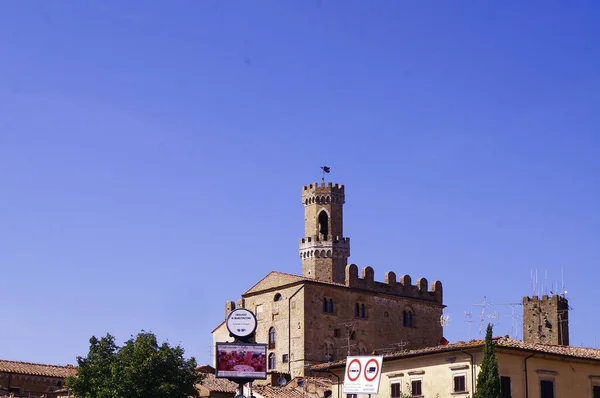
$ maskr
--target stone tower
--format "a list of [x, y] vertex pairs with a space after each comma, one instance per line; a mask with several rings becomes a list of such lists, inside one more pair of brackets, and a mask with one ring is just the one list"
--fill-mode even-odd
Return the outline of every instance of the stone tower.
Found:
[[568, 314], [569, 307], [568, 300], [564, 297], [556, 294], [551, 296], [544, 295], [541, 299], [537, 296], [523, 298], [523, 340], [528, 343], [536, 343], [556, 345], [569, 345]]
[[344, 186], [336, 184], [323, 182], [307, 185], [302, 188], [302, 202], [304, 206], [304, 237], [300, 241], [299, 253], [302, 260], [302, 276], [320, 281], [344, 283], [345, 279], [345, 270], [350, 252], [350, 239], [343, 236], [343, 205], [345, 201]]

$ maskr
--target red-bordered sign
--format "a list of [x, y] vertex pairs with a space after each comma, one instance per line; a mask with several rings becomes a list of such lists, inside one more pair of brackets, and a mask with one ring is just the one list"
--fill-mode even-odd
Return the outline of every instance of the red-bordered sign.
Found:
[[350, 356], [347, 357], [343, 389], [344, 394], [378, 394], [381, 376], [383, 356]]
[[[379, 368], [379, 363], [376, 358], [371, 358], [366, 364], [364, 370], [364, 375], [365, 379], [369, 382], [372, 382], [378, 377], [380, 369]], [[376, 368], [374, 369], [376, 370], [372, 371], [372, 367]], [[374, 366], [371, 365], [373, 364]]]
[[[349, 364], [347, 368], [347, 376], [350, 381], [354, 382], [360, 377], [362, 369], [362, 367], [361, 363], [359, 359], [353, 359]], [[358, 370], [353, 369], [353, 364], [357, 364], [358, 368]]]

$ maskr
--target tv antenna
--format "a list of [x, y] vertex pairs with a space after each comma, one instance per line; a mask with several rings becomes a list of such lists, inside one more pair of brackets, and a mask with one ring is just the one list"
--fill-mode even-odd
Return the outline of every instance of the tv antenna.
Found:
[[450, 322], [450, 315], [444, 315], [443, 313], [440, 317], [440, 326], [442, 327], [447, 326]]
[[481, 337], [482, 332], [485, 318], [485, 310], [488, 303], [487, 304], [487, 300], [486, 296], [484, 296], [481, 304], [475, 304], [475, 306], [480, 306], [482, 307], [480, 317], [479, 332], [478, 336]]
[[465, 322], [468, 323], [469, 336], [469, 340], [471, 340], [471, 336], [472, 322], [473, 322], [472, 317], [472, 312], [470, 311], [466, 311], [464, 312], [465, 318]]
[[563, 298], [565, 298], [567, 293], [567, 291], [565, 287], [564, 276], [564, 269], [561, 269], [561, 293], [560, 293]]

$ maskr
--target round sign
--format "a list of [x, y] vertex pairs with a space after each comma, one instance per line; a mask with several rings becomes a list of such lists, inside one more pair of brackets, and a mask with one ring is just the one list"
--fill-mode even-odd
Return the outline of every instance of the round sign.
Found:
[[367, 381], [370, 382], [374, 381], [377, 377], [379, 373], [379, 364], [377, 360], [375, 359], [370, 359], [366, 364], [364, 372], [364, 376]]
[[354, 358], [349, 364], [347, 368], [347, 376], [349, 380], [353, 382], [357, 380], [360, 376], [361, 370], [361, 364], [359, 360], [359, 359]]
[[257, 321], [253, 313], [246, 309], [236, 309], [231, 312], [227, 318], [226, 323], [227, 328], [231, 334], [237, 337], [243, 338], [251, 335], [255, 332], [257, 325]]

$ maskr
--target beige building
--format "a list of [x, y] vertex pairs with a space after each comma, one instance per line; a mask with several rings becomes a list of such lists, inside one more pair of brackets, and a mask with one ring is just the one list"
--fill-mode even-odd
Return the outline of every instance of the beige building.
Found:
[[[600, 398], [600, 349], [568, 347], [568, 300], [563, 296], [556, 295], [550, 296], [523, 297], [523, 341], [497, 337], [495, 341], [502, 389], [502, 398]], [[384, 355], [380, 392], [372, 397], [394, 398], [403, 397], [471, 397], [474, 393], [477, 377], [483, 358], [484, 340], [474, 340], [414, 350], [402, 350]], [[345, 359], [313, 366], [312, 371], [336, 375], [339, 379], [332, 390], [334, 398], [343, 396], [341, 385], [344, 379]]]
[[[600, 353], [598, 349], [528, 343], [507, 338], [496, 338], [495, 342], [501, 380], [502, 398], [600, 398]], [[459, 342], [447, 345], [384, 355], [379, 394], [371, 396], [375, 398], [420, 397], [426, 398], [445, 397], [472, 397], [483, 356], [484, 340], [475, 340], [468, 342]], [[316, 371], [331, 371], [344, 381], [345, 359], [334, 363], [317, 365], [312, 368]], [[332, 397], [345, 397], [340, 384], [333, 382]], [[363, 398], [368, 396], [359, 394], [355, 398]]]
[[[440, 344], [443, 338], [440, 320], [444, 306], [443, 301], [442, 283], [437, 281], [430, 284], [424, 277], [413, 283], [411, 277], [403, 274], [399, 279], [394, 272], [386, 272], [382, 281], [375, 281], [373, 268], [365, 267], [360, 270], [353, 264], [347, 265], [350, 254], [350, 239], [343, 234], [343, 206], [345, 202], [345, 189], [343, 185], [318, 183], [302, 187], [302, 197], [305, 236], [299, 242], [299, 255], [301, 259], [302, 275], [294, 275], [273, 271], [243, 293], [237, 303], [227, 302], [225, 306], [225, 318], [234, 308], [247, 308], [256, 314], [258, 320], [256, 342], [268, 344], [268, 370], [272, 381], [284, 376], [288, 379], [304, 375], [308, 366], [326, 361], [333, 361], [349, 354], [366, 354], [382, 348], [405, 347], [416, 349]], [[213, 342], [232, 341], [223, 321], [213, 332]]]
[[49, 365], [15, 361], [0, 360], [0, 396], [4, 394], [8, 396], [12, 393], [14, 397], [49, 398], [57, 398], [59, 395], [58, 391], [61, 390], [67, 377], [76, 375], [76, 368], [70, 365], [66, 366]]

